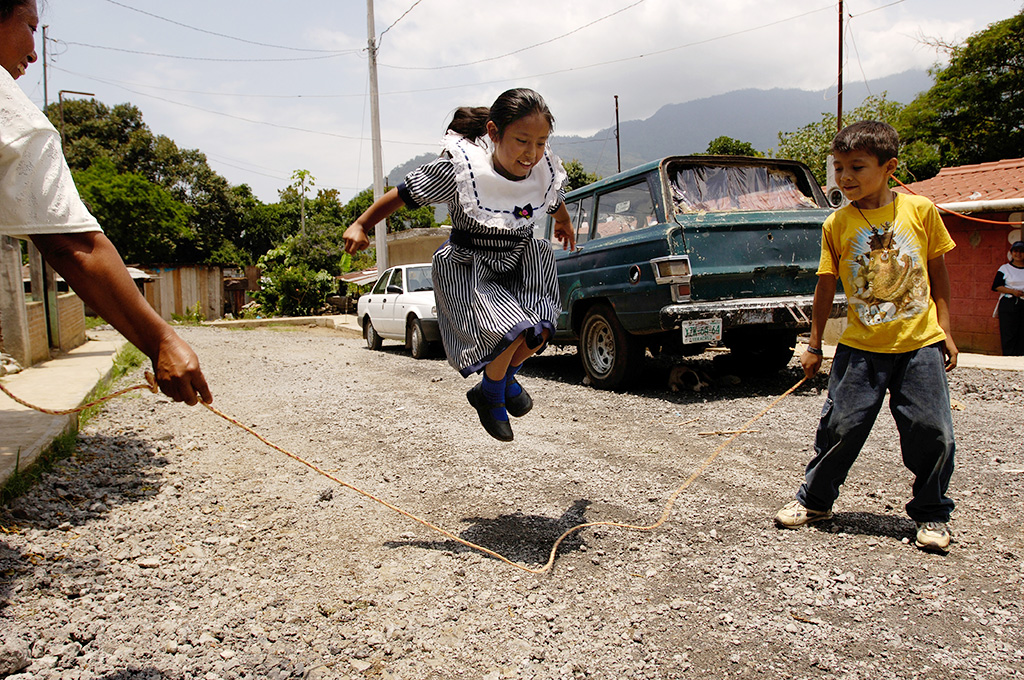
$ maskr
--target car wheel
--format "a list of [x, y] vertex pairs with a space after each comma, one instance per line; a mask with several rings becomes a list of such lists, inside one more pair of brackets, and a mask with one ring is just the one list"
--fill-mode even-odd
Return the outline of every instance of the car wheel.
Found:
[[641, 363], [644, 346], [624, 330], [610, 307], [605, 304], [599, 304], [592, 307], [585, 316], [580, 335], [578, 350], [585, 371], [590, 380], [592, 386], [601, 389], [613, 389], [622, 386], [635, 376], [636, 368]]
[[785, 368], [793, 357], [797, 331], [789, 329], [765, 329], [757, 330], [745, 329], [730, 334], [723, 338], [724, 342], [731, 350], [732, 359], [737, 371], [749, 373], [773, 373]]
[[377, 333], [373, 326], [369, 316], [367, 316], [363, 328], [363, 334], [367, 347], [372, 350], [381, 350], [383, 340]]
[[410, 319], [407, 326], [407, 344], [411, 351], [412, 357], [416, 359], [422, 359], [428, 356], [430, 348], [429, 344], [426, 340], [419, 321], [416, 319]]

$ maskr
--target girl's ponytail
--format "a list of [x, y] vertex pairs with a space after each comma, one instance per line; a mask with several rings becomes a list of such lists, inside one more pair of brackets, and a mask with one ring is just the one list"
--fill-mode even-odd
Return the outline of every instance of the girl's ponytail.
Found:
[[470, 140], [474, 140], [486, 135], [490, 111], [489, 107], [460, 107], [455, 112], [447, 130], [454, 132]]

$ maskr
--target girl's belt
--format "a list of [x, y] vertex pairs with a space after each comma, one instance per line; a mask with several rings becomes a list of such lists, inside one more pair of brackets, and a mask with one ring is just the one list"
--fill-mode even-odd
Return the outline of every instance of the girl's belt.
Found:
[[499, 233], [481, 234], [473, 234], [465, 230], [453, 229], [448, 240], [454, 245], [477, 250], [499, 252], [513, 250], [519, 244], [526, 241], [531, 237], [512, 234]]

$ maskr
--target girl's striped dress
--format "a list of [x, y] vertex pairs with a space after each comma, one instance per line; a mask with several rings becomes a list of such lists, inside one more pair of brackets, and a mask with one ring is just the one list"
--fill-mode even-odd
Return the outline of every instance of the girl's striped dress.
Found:
[[542, 343], [541, 331], [553, 332], [561, 309], [553, 254], [550, 242], [533, 238], [534, 226], [561, 205], [566, 174], [558, 157], [549, 150], [524, 180], [511, 181], [496, 173], [491, 162], [491, 146], [488, 139], [469, 140], [451, 132], [444, 139], [444, 155], [408, 174], [397, 189], [404, 202], [412, 208], [438, 203], [447, 203], [453, 227], [451, 237], [433, 256], [433, 277], [441, 337], [450, 363], [465, 377], [480, 371], [523, 332], [532, 348]]

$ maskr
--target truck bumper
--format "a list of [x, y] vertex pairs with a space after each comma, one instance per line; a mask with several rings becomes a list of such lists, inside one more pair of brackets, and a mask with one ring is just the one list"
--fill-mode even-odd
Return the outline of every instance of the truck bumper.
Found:
[[[723, 329], [754, 325], [765, 325], [778, 328], [810, 328], [813, 305], [813, 295], [803, 295], [714, 301], [708, 302], [676, 303], [662, 308], [660, 315], [661, 325], [666, 330], [678, 329], [683, 321], [720, 317]], [[845, 295], [837, 294], [833, 302], [830, 318], [845, 317], [847, 306]]]

